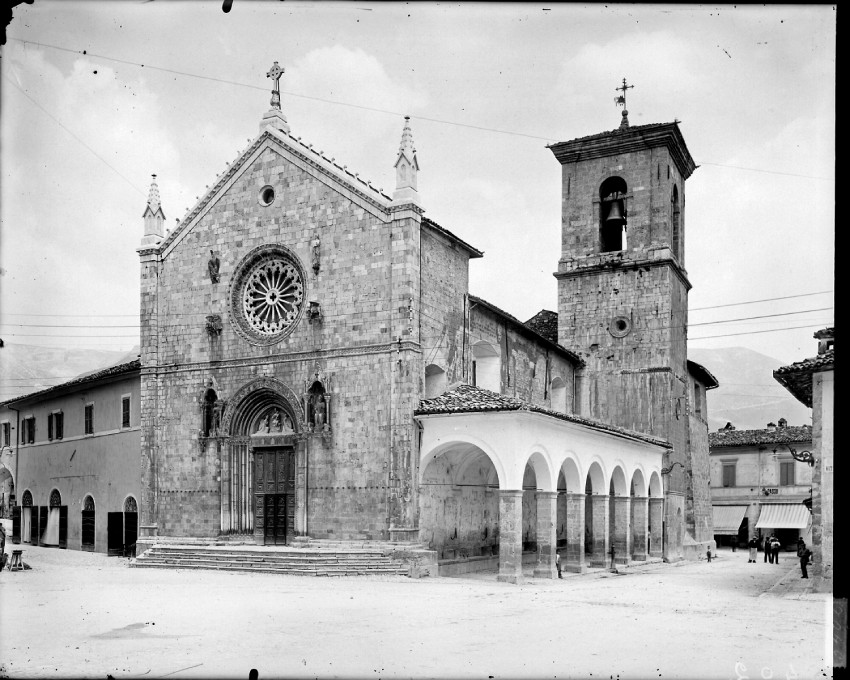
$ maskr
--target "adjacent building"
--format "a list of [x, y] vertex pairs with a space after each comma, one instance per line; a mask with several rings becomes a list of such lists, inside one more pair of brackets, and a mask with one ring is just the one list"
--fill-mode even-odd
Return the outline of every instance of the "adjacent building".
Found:
[[745, 547], [751, 538], [762, 538], [766, 535], [776, 535], [786, 549], [794, 549], [798, 538], [802, 537], [809, 544], [811, 540], [811, 505], [813, 481], [812, 465], [799, 458], [812, 450], [812, 426], [789, 426], [783, 417], [776, 423], [768, 423], [766, 428], [755, 430], [738, 430], [730, 423], [716, 432], [709, 433], [711, 493], [713, 509], [715, 538], [718, 545]]
[[813, 465], [811, 506], [813, 518], [812, 534], [813, 570], [816, 589], [831, 593], [833, 589], [834, 481], [834, 366], [834, 327], [829, 327], [815, 333], [814, 337], [818, 342], [818, 355], [774, 370], [774, 378], [784, 386], [802, 403], [812, 409], [812, 446], [804, 460]]
[[0, 466], [8, 480], [13, 528], [12, 542], [109, 553], [114, 555], [133, 554], [136, 542], [139, 495], [140, 417], [140, 360], [134, 359], [38, 392], [0, 403], [0, 431], [3, 445]]

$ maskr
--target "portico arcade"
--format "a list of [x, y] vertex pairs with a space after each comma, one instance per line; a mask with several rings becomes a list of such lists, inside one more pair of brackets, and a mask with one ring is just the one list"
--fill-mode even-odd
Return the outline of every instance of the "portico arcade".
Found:
[[660, 474], [664, 441], [576, 417], [539, 410], [479, 411], [416, 412], [422, 428], [420, 452], [420, 540], [444, 557], [499, 554], [499, 580], [518, 583], [522, 578], [522, 552], [536, 548], [535, 576], [555, 578], [555, 551], [560, 547], [564, 569], [582, 573], [588, 566], [606, 566], [613, 543], [615, 559], [620, 562], [661, 556], [663, 496]]

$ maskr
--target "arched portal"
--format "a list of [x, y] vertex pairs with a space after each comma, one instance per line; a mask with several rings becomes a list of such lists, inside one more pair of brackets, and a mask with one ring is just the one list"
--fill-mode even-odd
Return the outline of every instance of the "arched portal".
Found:
[[67, 505], [63, 507], [60, 490], [53, 488], [49, 496], [49, 506], [39, 508], [39, 544], [45, 546], [66, 547], [67, 541]]
[[497, 555], [499, 550], [499, 476], [490, 456], [481, 448], [470, 442], [454, 441], [444, 443], [424, 459], [420, 474], [420, 520], [420, 541], [436, 552], [439, 560]]
[[425, 369], [425, 399], [433, 398], [442, 394], [446, 391], [447, 385], [447, 376], [445, 371], [439, 366], [435, 364], [429, 364]]
[[34, 545], [38, 544], [38, 508], [33, 508], [33, 499], [31, 491], [28, 489], [23, 492], [21, 504], [22, 505], [21, 516], [21, 539], [23, 543], [30, 543]]
[[473, 361], [472, 368], [473, 385], [498, 393], [501, 393], [501, 365], [500, 354], [497, 348], [487, 341], [479, 341], [473, 345], [472, 350]]
[[125, 500], [124, 504], [123, 531], [123, 548], [124, 556], [130, 557], [135, 556], [136, 544], [138, 533], [138, 508], [136, 499], [132, 496], [128, 496]]
[[265, 377], [257, 379], [244, 386], [229, 400], [222, 417], [222, 430], [226, 437], [222, 443], [221, 494], [221, 532], [229, 534], [253, 534], [257, 543], [282, 544], [303, 531], [306, 524], [306, 482], [297, 488], [298, 470], [307, 467], [302, 445], [297, 442], [297, 435], [309, 414], [310, 431], [322, 432], [326, 424], [324, 385], [317, 380], [307, 389], [304, 398], [308, 411], [303, 410], [294, 391], [278, 379]]

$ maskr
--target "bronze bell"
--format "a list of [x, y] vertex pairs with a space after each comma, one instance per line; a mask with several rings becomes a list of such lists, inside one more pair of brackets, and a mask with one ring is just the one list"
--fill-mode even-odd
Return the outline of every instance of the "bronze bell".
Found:
[[620, 199], [612, 201], [606, 218], [606, 222], [616, 222], [621, 223], [625, 222], [623, 214], [622, 203]]

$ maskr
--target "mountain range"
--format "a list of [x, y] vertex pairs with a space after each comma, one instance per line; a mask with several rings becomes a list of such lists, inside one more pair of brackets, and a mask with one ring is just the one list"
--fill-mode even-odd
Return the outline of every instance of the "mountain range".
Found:
[[[784, 417], [790, 425], [811, 424], [811, 410], [792, 397], [773, 377], [772, 372], [783, 365], [782, 361], [742, 347], [730, 347], [717, 349], [689, 349], [689, 358], [707, 368], [718, 380], [721, 386], [707, 392], [709, 430], [716, 430], [730, 422], [739, 429], [762, 429], [769, 423]], [[135, 359], [139, 353], [138, 346], [127, 352], [89, 349], [68, 349], [12, 344], [7, 343], [0, 351], [0, 401], [38, 391], [86, 373]]]

